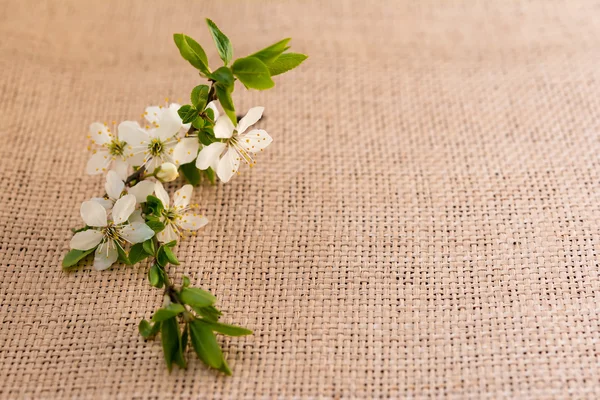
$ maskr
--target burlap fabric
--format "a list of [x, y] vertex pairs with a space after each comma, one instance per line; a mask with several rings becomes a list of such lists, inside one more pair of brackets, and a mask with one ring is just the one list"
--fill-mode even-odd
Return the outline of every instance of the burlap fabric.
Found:
[[[39, 1], [5, 0], [0, 3], [0, 297], [0, 397], [5, 398], [475, 398], [598, 398], [600, 394], [599, 258], [600, 228], [600, 135], [599, 8], [591, 2], [509, 1], [479, 2], [392, 1], [300, 2]], [[183, 274], [218, 296], [226, 320], [255, 329], [254, 336], [222, 340], [234, 377], [226, 377], [209, 370], [192, 357], [188, 371], [166, 372], [159, 342], [143, 343], [136, 325], [161, 303], [161, 292], [147, 285], [145, 268], [117, 268], [97, 274], [89, 266], [71, 274], [61, 272], [60, 262], [69, 245], [70, 228], [80, 225], [79, 203], [102, 191], [103, 178], [84, 176], [88, 123], [138, 118], [146, 105], [186, 97], [198, 76], [179, 56], [170, 35], [183, 31], [207, 44], [211, 41], [201, 18], [212, 17], [231, 38], [239, 56], [290, 35], [295, 49], [311, 56], [301, 69], [277, 79], [277, 89], [267, 92], [235, 91], [239, 109], [264, 104], [267, 117], [261, 124], [276, 140], [253, 171], [246, 170], [228, 184], [198, 188], [195, 193], [210, 223], [197, 237], [178, 248], [183, 265], [172, 270], [178, 278]]]

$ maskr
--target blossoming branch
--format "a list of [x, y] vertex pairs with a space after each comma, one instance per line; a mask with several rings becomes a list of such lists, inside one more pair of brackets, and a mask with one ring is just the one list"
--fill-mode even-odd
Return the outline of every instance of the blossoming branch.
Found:
[[[265, 90], [274, 87], [273, 77], [299, 66], [308, 56], [288, 51], [290, 39], [285, 39], [243, 58], [233, 59], [233, 48], [229, 39], [211, 20], [207, 19], [208, 27], [223, 65], [212, 71], [203, 47], [190, 37], [182, 34], [174, 34], [174, 40], [182, 57], [198, 70], [200, 76], [209, 82], [192, 88], [189, 105], [170, 104], [147, 107], [143, 114], [144, 122], [126, 121], [111, 126], [96, 122], [90, 125], [89, 136], [92, 155], [85, 168], [88, 175], [105, 174], [104, 195], [82, 202], [80, 212], [84, 227], [75, 230], [70, 243], [71, 250], [63, 258], [63, 269], [71, 269], [93, 256], [93, 268], [101, 272], [116, 264], [148, 266], [148, 280], [153, 287], [164, 289], [163, 306], [155, 311], [150, 321], [142, 320], [139, 325], [140, 334], [148, 340], [160, 334], [165, 361], [170, 372], [174, 364], [186, 369], [188, 343], [202, 362], [227, 374], [231, 373], [215, 334], [238, 336], [252, 334], [248, 329], [219, 322], [222, 312], [215, 306], [216, 298], [209, 292], [192, 286], [189, 278], [185, 277], [178, 286], [169, 277], [169, 269], [180, 264], [174, 252], [179, 241], [192, 236], [210, 221], [192, 201], [193, 187], [200, 184], [202, 177], [214, 184], [217, 179], [224, 183], [229, 182], [243, 164], [254, 167], [257, 154], [265, 150], [274, 139], [264, 130], [254, 127], [261, 119], [265, 108], [260, 106], [251, 108], [238, 120], [232, 94], [237, 80], [247, 89]], [[170, 195], [162, 183], [176, 180], [181, 174], [188, 183]]]

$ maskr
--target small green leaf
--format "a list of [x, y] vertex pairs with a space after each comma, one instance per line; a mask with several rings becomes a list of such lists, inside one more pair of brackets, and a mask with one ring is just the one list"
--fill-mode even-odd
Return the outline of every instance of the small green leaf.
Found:
[[135, 243], [131, 248], [129, 254], [129, 259], [131, 264], [135, 264], [143, 260], [149, 256], [149, 255], [144, 248], [144, 243]]
[[220, 310], [213, 306], [209, 306], [207, 307], [203, 307], [201, 308], [197, 307], [193, 307], [194, 311], [205, 319], [214, 322], [218, 321], [220, 317], [222, 314]]
[[162, 247], [164, 248], [163, 249], [165, 254], [170, 264], [177, 265], [179, 265], [180, 264], [178, 260], [175, 255], [171, 249], [171, 248], [166, 245]]
[[154, 325], [150, 325], [150, 323], [144, 319], [143, 319], [138, 326], [140, 334], [146, 339], [154, 337], [159, 331], [160, 329], [160, 322], [155, 323]]
[[299, 66], [302, 62], [308, 58], [306, 55], [297, 53], [285, 53], [280, 55], [276, 60], [269, 64], [269, 69], [271, 76], [273, 76], [281, 74]]
[[160, 246], [157, 252], [156, 260], [158, 264], [162, 267], [165, 267], [169, 262], [169, 260], [166, 254], [164, 246]]
[[196, 166], [194, 161], [190, 163], [180, 165], [179, 169], [187, 182], [194, 186], [198, 186], [200, 183], [200, 173]]
[[203, 118], [197, 118], [192, 122], [192, 126], [197, 129], [200, 130], [204, 128], [205, 124], [205, 119]]
[[187, 60], [192, 65], [206, 75], [210, 74], [210, 71], [208, 67], [208, 62], [206, 54], [202, 47], [192, 38], [183, 34], [174, 34], [174, 40], [183, 58]]
[[233, 57], [233, 49], [230, 41], [228, 37], [220, 31], [220, 30], [212, 20], [206, 18], [206, 21], [216, 46], [220, 57], [226, 65], [230, 62]]
[[176, 316], [180, 314], [186, 310], [181, 304], [174, 303], [170, 303], [166, 308], [162, 308], [157, 310], [150, 321], [155, 322], [161, 322]]
[[160, 216], [161, 213], [164, 209], [164, 207], [161, 200], [156, 197], [152, 195], [148, 195], [146, 201], [145, 206], [148, 212], [145, 214], [151, 214], [156, 216]]
[[235, 336], [233, 337], [249, 335], [253, 333], [252, 331], [238, 326], [210, 321], [206, 321], [202, 320], [202, 322], [209, 326], [213, 331], [229, 336]]
[[67, 253], [63, 259], [62, 264], [63, 268], [67, 269], [68, 268], [77, 265], [80, 261], [84, 259], [89, 255], [96, 250], [96, 247], [85, 251], [72, 249]]
[[118, 261], [126, 265], [131, 265], [131, 263], [129, 259], [127, 254], [120, 244], [119, 244], [115, 242], [118, 254]]
[[218, 99], [221, 105], [226, 113], [234, 124], [237, 125], [237, 118], [235, 114], [235, 110], [231, 96], [230, 92], [226, 89], [219, 85], [215, 85]]
[[148, 220], [147, 222], [146, 220], [146, 225], [152, 229], [155, 233], [157, 233], [163, 230], [164, 230], [165, 226], [163, 223], [157, 220]]
[[155, 253], [155, 246], [153, 238], [152, 238], [143, 242], [143, 248], [146, 253], [150, 255], [154, 255]]
[[234, 84], [234, 77], [231, 69], [224, 66], [219, 68], [212, 73], [210, 77], [217, 82], [228, 88]]
[[233, 375], [232, 374], [232, 372], [229, 367], [225, 359], [223, 359], [223, 362], [219, 370], [220, 371], [224, 373], [229, 376]]
[[209, 327], [208, 327], [199, 320], [193, 320], [189, 322], [190, 332], [190, 336], [193, 348], [198, 356], [203, 362], [212, 367], [218, 369], [223, 365], [223, 357], [221, 349], [214, 334]]
[[287, 45], [291, 38], [286, 38], [253, 54], [250, 55], [250, 57], [255, 57], [259, 59], [263, 62], [268, 65], [280, 56], [283, 52], [289, 48]]
[[189, 287], [191, 283], [189, 278], [187, 276], [183, 276], [182, 281], [182, 286], [185, 287]]
[[160, 288], [163, 286], [164, 282], [164, 275], [163, 271], [157, 263], [154, 263], [150, 268], [148, 271], [148, 279], [151, 285], [151, 286], [155, 287]]
[[212, 134], [212, 129], [203, 129], [198, 131], [198, 137], [203, 145], [207, 146], [211, 144], [216, 141], [216, 140]]
[[172, 365], [174, 361], [178, 366], [181, 361], [181, 335], [178, 324], [177, 319], [173, 317], [165, 320], [161, 323], [161, 338], [165, 360], [166, 361], [169, 372], [172, 370]]
[[191, 288], [187, 287], [182, 289], [180, 293], [180, 298], [184, 303], [194, 307], [207, 307], [213, 305], [216, 301], [216, 297], [210, 293], [201, 289], [197, 288]]
[[181, 106], [178, 110], [178, 113], [184, 124], [190, 123], [194, 121], [198, 116], [199, 115], [198, 110], [196, 110], [193, 106], [187, 105], [183, 105], [185, 106]]
[[198, 110], [203, 110], [206, 106], [209, 89], [208, 85], [198, 85], [192, 90], [190, 98], [193, 106]]
[[210, 166], [209, 168], [203, 171], [208, 180], [214, 185], [216, 181], [216, 175], [214, 171]]
[[274, 87], [274, 83], [270, 75], [269, 68], [259, 59], [255, 57], [247, 57], [238, 59], [233, 63], [232, 68], [233, 73], [246, 87], [255, 89], [264, 90]]
[[163, 244], [163, 246], [165, 246], [171, 248], [175, 247], [177, 244], [177, 240], [173, 240], [171, 241]]

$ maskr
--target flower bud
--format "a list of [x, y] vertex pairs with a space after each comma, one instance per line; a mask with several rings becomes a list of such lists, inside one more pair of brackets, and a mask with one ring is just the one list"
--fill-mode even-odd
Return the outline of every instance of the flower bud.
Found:
[[172, 163], [166, 162], [161, 165], [159, 170], [156, 174], [156, 178], [163, 182], [169, 182], [174, 180], [179, 176], [178, 171], [176, 166]]

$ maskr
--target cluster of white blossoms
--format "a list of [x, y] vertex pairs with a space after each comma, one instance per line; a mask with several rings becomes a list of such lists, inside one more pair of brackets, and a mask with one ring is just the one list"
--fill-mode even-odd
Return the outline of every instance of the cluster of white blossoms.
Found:
[[[222, 182], [228, 182], [238, 171], [242, 162], [254, 167], [257, 152], [264, 150], [273, 140], [264, 129], [248, 129], [262, 117], [264, 107], [253, 107], [235, 126], [226, 114], [221, 115], [214, 100], [208, 104], [205, 110], [212, 109], [214, 128], [214, 143], [204, 146], [190, 124], [184, 124], [178, 112], [180, 105], [173, 103], [166, 106], [148, 106], [143, 115], [145, 122], [144, 126], [134, 121], [124, 121], [112, 129], [106, 124], [96, 122], [91, 125], [88, 137], [92, 143], [90, 149], [93, 153], [86, 166], [86, 172], [91, 175], [106, 173], [105, 195], [85, 201], [81, 206], [80, 212], [86, 227], [75, 234], [70, 243], [71, 250], [90, 251], [95, 249], [94, 268], [102, 271], [113, 265], [125, 251], [125, 245], [140, 243], [151, 239], [155, 234], [142, 215], [142, 204], [147, 201], [148, 196], [153, 195], [162, 202], [160, 221], [164, 228], [156, 233], [156, 240], [162, 243], [176, 241], [186, 233], [194, 232], [208, 223], [207, 218], [197, 212], [198, 205], [191, 203], [193, 185], [185, 185], [175, 192], [172, 201], [161, 182], [170, 182], [178, 177], [178, 166], [194, 162], [197, 169], [204, 170], [211, 168]], [[129, 188], [131, 182], [137, 183]]]

